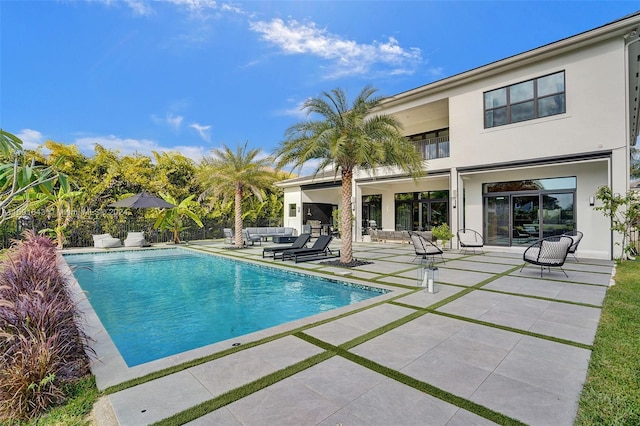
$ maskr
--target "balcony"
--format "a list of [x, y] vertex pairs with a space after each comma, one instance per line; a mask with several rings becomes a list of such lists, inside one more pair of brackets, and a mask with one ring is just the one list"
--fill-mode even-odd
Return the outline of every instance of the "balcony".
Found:
[[417, 150], [421, 153], [423, 159], [427, 160], [450, 157], [449, 140], [449, 135], [442, 136], [418, 140], [413, 140]]

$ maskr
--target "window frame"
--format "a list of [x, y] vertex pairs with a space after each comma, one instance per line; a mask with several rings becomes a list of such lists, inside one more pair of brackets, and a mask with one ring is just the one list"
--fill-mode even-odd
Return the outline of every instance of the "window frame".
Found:
[[[522, 122], [566, 113], [566, 70], [561, 70], [531, 79], [517, 82], [509, 85], [483, 92], [483, 116], [484, 128], [488, 129], [510, 124]], [[539, 96], [538, 87], [538, 80], [562, 74], [562, 91], [549, 92]], [[540, 114], [540, 101], [561, 96], [563, 101], [561, 111], [551, 114]], [[515, 102], [511, 102], [511, 89], [531, 82], [533, 86], [532, 98], [523, 99], [519, 99]], [[512, 112], [512, 108], [516, 108], [527, 103], [532, 103], [533, 113], [531, 117], [514, 119]], [[500, 98], [491, 94], [499, 94], [500, 91], [505, 91], [505, 100], [504, 104], [500, 103], [496, 105], [487, 106], [487, 101]], [[495, 125], [495, 117], [501, 114], [494, 114], [499, 111], [504, 109], [504, 121], [501, 120]], [[492, 96], [488, 100], [487, 96]]]

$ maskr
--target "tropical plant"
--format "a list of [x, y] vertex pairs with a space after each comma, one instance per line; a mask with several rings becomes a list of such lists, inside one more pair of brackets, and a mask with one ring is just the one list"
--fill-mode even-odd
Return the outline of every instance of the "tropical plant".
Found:
[[[324, 91], [319, 98], [310, 98], [302, 105], [308, 116], [315, 114], [319, 116], [319, 120], [308, 120], [294, 125], [285, 132], [286, 140], [280, 144], [275, 153], [279, 169], [291, 163], [294, 169], [300, 168], [310, 160], [320, 160], [314, 174], [330, 166], [341, 175], [342, 192], [341, 196], [342, 212], [350, 212], [351, 206], [353, 173], [357, 168], [368, 169], [375, 173], [375, 169], [380, 166], [396, 166], [416, 178], [423, 174], [423, 164], [421, 156], [413, 144], [401, 134], [401, 124], [395, 117], [388, 115], [376, 114], [375, 109], [380, 105], [382, 98], [373, 95], [378, 91], [369, 85], [361, 90], [350, 107], [343, 89], [336, 88], [329, 93]], [[342, 214], [340, 221], [342, 233], [341, 263], [348, 264], [352, 263], [352, 237], [351, 214]]]
[[200, 178], [206, 190], [201, 194], [200, 199], [210, 196], [217, 198], [221, 197], [226, 202], [232, 193], [234, 198], [235, 224], [235, 247], [240, 248], [244, 245], [241, 232], [243, 225], [242, 203], [244, 194], [248, 193], [263, 201], [262, 190], [271, 187], [277, 176], [270, 167], [270, 160], [266, 158], [259, 158], [261, 149], [248, 149], [248, 142], [243, 145], [238, 145], [235, 152], [224, 144], [222, 148], [213, 150], [213, 157], [203, 159], [199, 173]]
[[630, 243], [629, 235], [632, 227], [640, 218], [640, 201], [634, 191], [628, 191], [624, 196], [619, 194], [613, 193], [609, 186], [600, 186], [596, 192], [596, 198], [602, 202], [602, 206], [595, 206], [593, 210], [600, 211], [607, 217], [611, 218], [611, 230], [620, 234], [622, 238], [622, 242], [615, 245], [620, 245], [622, 250], [620, 260], [631, 258], [633, 247]]
[[34, 189], [34, 193], [30, 197], [28, 208], [34, 210], [41, 208], [53, 208], [55, 211], [55, 225], [53, 229], [43, 229], [41, 233], [51, 232], [54, 236], [58, 249], [62, 249], [66, 240], [65, 231], [72, 218], [73, 212], [73, 203], [74, 199], [82, 194], [81, 190], [72, 191], [70, 183], [66, 175], [62, 174], [58, 174], [57, 180], [44, 183]]
[[23, 203], [16, 209], [21, 209], [27, 206], [28, 200], [23, 196], [30, 190], [42, 184], [54, 180], [57, 176], [54, 170], [54, 166], [45, 167], [41, 165], [36, 165], [33, 161], [29, 164], [23, 164], [24, 159], [22, 155], [22, 141], [16, 136], [1, 129], [0, 130], [0, 224], [10, 215], [8, 209], [11, 204], [18, 199], [22, 199]]
[[193, 209], [199, 207], [199, 203], [193, 200], [196, 195], [190, 195], [179, 203], [171, 195], [164, 193], [160, 193], [160, 196], [166, 201], [176, 206], [172, 208], [163, 209], [158, 216], [154, 225], [155, 229], [170, 229], [173, 233], [173, 241], [176, 245], [180, 243], [180, 233], [184, 228], [184, 219], [189, 218], [195, 222], [199, 227], [203, 227], [203, 223], [198, 215]]

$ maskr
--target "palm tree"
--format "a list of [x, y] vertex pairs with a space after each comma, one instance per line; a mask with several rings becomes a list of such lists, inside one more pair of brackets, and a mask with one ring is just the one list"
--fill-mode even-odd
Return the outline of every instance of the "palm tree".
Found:
[[238, 145], [235, 152], [225, 145], [213, 150], [213, 157], [203, 159], [200, 174], [206, 188], [200, 198], [208, 196], [221, 197], [226, 201], [230, 194], [234, 194], [235, 208], [235, 246], [240, 249], [243, 245], [242, 232], [242, 200], [246, 192], [252, 194], [262, 201], [262, 191], [272, 185], [275, 180], [275, 174], [268, 157], [258, 159], [261, 149], [248, 149], [248, 142], [243, 145]]
[[294, 168], [300, 167], [309, 160], [320, 159], [315, 174], [329, 166], [333, 167], [336, 174], [340, 171], [342, 186], [342, 213], [341, 218], [342, 242], [340, 263], [352, 264], [352, 240], [351, 205], [353, 173], [356, 168], [370, 169], [373, 173], [378, 166], [396, 166], [416, 178], [423, 174], [423, 164], [421, 156], [412, 143], [401, 134], [401, 125], [396, 118], [388, 115], [375, 114], [375, 109], [380, 105], [382, 98], [373, 95], [378, 91], [367, 84], [349, 107], [344, 90], [337, 88], [328, 93], [324, 91], [320, 97], [308, 99], [303, 105], [308, 117], [314, 114], [321, 116], [319, 120], [308, 120], [294, 125], [285, 132], [286, 138], [276, 150], [277, 166], [280, 168], [292, 163]]

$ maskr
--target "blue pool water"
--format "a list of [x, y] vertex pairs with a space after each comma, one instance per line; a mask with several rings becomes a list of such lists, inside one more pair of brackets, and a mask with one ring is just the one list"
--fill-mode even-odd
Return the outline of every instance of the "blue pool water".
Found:
[[378, 296], [381, 292], [349, 285], [345, 283], [250, 264], [177, 248], [140, 251], [127, 251], [69, 255], [65, 257], [82, 289], [86, 291], [91, 304], [129, 367], [295, 320]]

